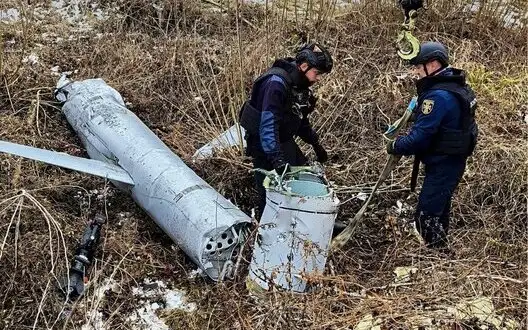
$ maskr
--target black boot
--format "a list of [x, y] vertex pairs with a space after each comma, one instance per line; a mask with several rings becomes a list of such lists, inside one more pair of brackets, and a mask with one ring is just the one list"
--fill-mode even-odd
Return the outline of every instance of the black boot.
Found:
[[436, 216], [427, 215], [422, 212], [418, 212], [415, 216], [415, 220], [416, 226], [422, 237], [425, 241], [427, 247], [431, 248], [442, 249], [448, 247], [447, 240], [447, 234], [446, 230], [440, 220], [440, 217]]

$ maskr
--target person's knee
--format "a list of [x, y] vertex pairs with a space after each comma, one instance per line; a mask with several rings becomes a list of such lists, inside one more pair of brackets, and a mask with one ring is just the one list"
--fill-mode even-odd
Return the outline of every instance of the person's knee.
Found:
[[434, 185], [429, 182], [425, 182], [418, 198], [418, 202], [417, 209], [425, 212], [430, 215], [438, 216], [442, 216], [449, 207], [450, 202], [454, 191], [443, 185]]

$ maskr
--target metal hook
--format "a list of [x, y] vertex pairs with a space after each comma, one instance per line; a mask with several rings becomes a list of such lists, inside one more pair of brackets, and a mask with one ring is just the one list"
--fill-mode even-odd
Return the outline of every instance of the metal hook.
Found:
[[416, 10], [411, 10], [409, 13], [409, 19], [405, 18], [404, 22], [402, 25], [402, 29], [398, 36], [396, 41], [398, 49], [397, 53], [401, 58], [405, 60], [409, 60], [413, 58], [418, 55], [420, 46], [419, 40], [413, 36], [412, 32], [415, 27], [415, 21], [418, 15]]

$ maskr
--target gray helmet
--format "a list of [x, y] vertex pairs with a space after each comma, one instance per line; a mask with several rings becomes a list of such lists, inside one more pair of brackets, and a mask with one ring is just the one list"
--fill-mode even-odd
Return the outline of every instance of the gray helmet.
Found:
[[438, 42], [425, 42], [420, 45], [420, 49], [418, 55], [410, 60], [409, 63], [412, 65], [425, 64], [433, 60], [438, 60], [444, 68], [446, 66], [449, 64], [449, 59], [448, 52], [445, 46]]
[[[307, 45], [300, 49], [296, 56], [296, 62], [299, 64], [306, 62], [312, 67], [317, 69], [324, 73], [328, 73], [331, 72], [333, 65], [333, 60], [329, 52], [321, 45], [316, 43], [311, 44]], [[318, 48], [322, 51], [313, 51]]]

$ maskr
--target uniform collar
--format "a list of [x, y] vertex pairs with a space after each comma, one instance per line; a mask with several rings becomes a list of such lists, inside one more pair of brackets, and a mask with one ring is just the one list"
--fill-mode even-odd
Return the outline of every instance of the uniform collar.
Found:
[[466, 82], [466, 76], [464, 71], [457, 69], [448, 67], [444, 70], [433, 76], [428, 76], [418, 80], [416, 83], [416, 86], [418, 95], [421, 95], [434, 87], [436, 84], [449, 82], [459, 84], [460, 86], [464, 86]]
[[291, 58], [286, 58], [282, 59], [278, 59], [273, 63], [272, 67], [279, 67], [287, 71], [292, 81], [294, 88], [299, 89], [307, 89], [310, 85], [309, 81], [303, 73], [299, 71], [295, 59]]

